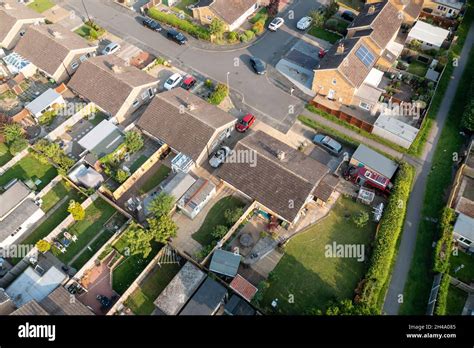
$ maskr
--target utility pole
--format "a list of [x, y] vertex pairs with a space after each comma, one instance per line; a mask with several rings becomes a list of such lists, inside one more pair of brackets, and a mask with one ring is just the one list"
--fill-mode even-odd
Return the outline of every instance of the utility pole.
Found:
[[84, 8], [85, 12], [89, 22], [92, 23], [91, 19], [88, 13], [84, 0], [80, 0], [82, 1], [82, 4]]

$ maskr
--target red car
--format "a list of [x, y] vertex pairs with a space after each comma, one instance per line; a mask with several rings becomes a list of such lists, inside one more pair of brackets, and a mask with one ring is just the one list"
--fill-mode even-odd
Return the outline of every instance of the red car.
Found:
[[181, 87], [185, 89], [186, 90], [190, 90], [196, 83], [196, 79], [192, 76], [186, 76], [181, 85]]
[[327, 52], [328, 51], [321, 48], [319, 51], [319, 55], [318, 53], [319, 58], [323, 58], [326, 54]]
[[251, 114], [248, 114], [241, 119], [236, 125], [236, 129], [237, 131], [242, 133], [248, 130], [253, 124], [256, 120], [256, 117]]

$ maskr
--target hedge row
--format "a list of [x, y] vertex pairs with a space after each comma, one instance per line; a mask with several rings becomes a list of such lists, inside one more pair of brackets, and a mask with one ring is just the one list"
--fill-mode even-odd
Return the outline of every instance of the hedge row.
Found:
[[199, 39], [210, 41], [211, 37], [209, 31], [205, 28], [201, 26], [195, 24], [185, 19], [180, 19], [174, 14], [169, 14], [162, 12], [154, 8], [152, 8], [147, 11], [148, 16], [160, 22], [165, 23], [181, 30]]
[[378, 229], [368, 271], [362, 285], [360, 293], [356, 297], [356, 302], [364, 304], [370, 307], [376, 307], [379, 302], [379, 297], [383, 295], [382, 290], [389, 279], [393, 257], [396, 255], [397, 241], [403, 228], [408, 202], [414, 176], [414, 168], [407, 163], [403, 162], [400, 166], [395, 184]]
[[440, 285], [438, 292], [435, 309], [434, 310], [434, 314], [437, 315], [442, 316], [440, 315], [445, 315], [446, 311], [447, 301], [449, 289], [450, 282], [450, 278], [449, 274], [445, 273], [444, 273], [441, 280]]
[[440, 224], [440, 230], [441, 234], [440, 238], [437, 243], [435, 250], [434, 261], [434, 271], [438, 273], [443, 273], [448, 272], [449, 264], [449, 258], [450, 258], [453, 241], [453, 222], [455, 218], [454, 210], [449, 208], [450, 207], [445, 207], [442, 212]]
[[214, 105], [218, 105], [228, 96], [229, 92], [229, 91], [226, 85], [224, 84], [219, 83], [209, 98], [209, 102]]

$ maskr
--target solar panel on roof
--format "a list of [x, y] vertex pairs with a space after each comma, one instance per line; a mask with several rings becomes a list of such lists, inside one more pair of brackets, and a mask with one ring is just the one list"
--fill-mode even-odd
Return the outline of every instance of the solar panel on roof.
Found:
[[374, 55], [363, 45], [362, 44], [356, 52], [356, 56], [362, 61], [364, 65], [368, 67], [372, 65], [375, 59]]

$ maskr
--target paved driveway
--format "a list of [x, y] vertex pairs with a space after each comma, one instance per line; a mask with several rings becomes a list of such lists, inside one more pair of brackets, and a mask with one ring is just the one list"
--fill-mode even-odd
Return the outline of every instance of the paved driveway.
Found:
[[[279, 129], [285, 131], [289, 129], [298, 114], [303, 108], [303, 101], [288, 94], [292, 84], [279, 83], [275, 85], [273, 80], [275, 76], [259, 76], [253, 73], [248, 64], [250, 56], [257, 56], [266, 62], [273, 70], [280, 57], [286, 53], [303, 34], [296, 30], [296, 24], [299, 18], [307, 14], [310, 9], [320, 7], [319, 2], [312, 0], [296, 0], [291, 8], [293, 17], [288, 10], [283, 15], [286, 20], [285, 26], [275, 33], [267, 33], [252, 46], [236, 50], [214, 52], [200, 48], [194, 39], [190, 38], [188, 46], [180, 46], [166, 39], [163, 34], [153, 32], [140, 25], [134, 13], [110, 1], [83, 0], [90, 15], [101, 25], [111, 32], [121, 37], [125, 40], [157, 56], [163, 56], [172, 60], [173, 64], [191, 73], [210, 77], [226, 84], [228, 75], [234, 101], [239, 109], [257, 114], [259, 118]], [[84, 15], [84, 9], [80, 2], [73, 0], [64, 0], [60, 2], [68, 9], [74, 9], [76, 13]]]

